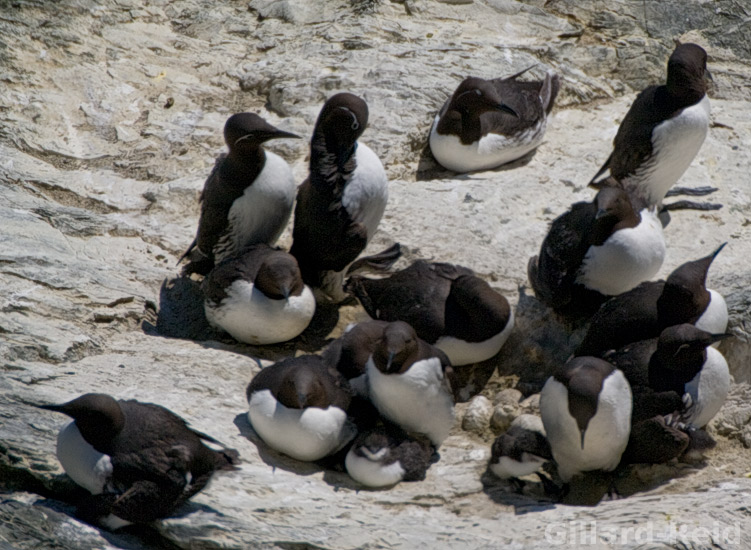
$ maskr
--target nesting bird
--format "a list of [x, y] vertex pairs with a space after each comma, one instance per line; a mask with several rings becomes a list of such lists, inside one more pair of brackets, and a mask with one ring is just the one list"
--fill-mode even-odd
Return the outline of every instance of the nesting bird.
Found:
[[507, 300], [467, 268], [446, 263], [434, 263], [418, 260], [407, 268], [383, 279], [369, 279], [358, 276], [351, 276], [346, 285], [347, 290], [355, 295], [372, 318], [387, 321], [403, 321], [412, 326], [419, 337], [446, 353], [452, 365], [456, 366], [479, 362], [493, 357], [501, 348], [508, 338], [514, 326], [513, 312]]
[[388, 197], [388, 180], [380, 160], [372, 150], [358, 141], [368, 123], [368, 107], [364, 100], [350, 93], [339, 93], [328, 99], [318, 116], [311, 143], [310, 175], [300, 187], [297, 196], [293, 233], [293, 242], [290, 253], [298, 259], [304, 282], [313, 288], [318, 297], [338, 302], [346, 298], [342, 286], [346, 270], [364, 249], [373, 236], [384, 212]]
[[574, 314], [590, 314], [609, 297], [626, 292], [655, 275], [662, 265], [666, 250], [662, 227], [654, 207], [650, 207], [636, 195], [614, 187], [607, 187], [600, 190], [592, 202], [580, 202], [573, 204], [570, 210], [554, 220], [537, 256], [531, 258], [528, 265], [528, 277], [538, 299], [553, 309]]
[[621, 123], [613, 143], [613, 152], [589, 184], [598, 186], [610, 176], [626, 189], [636, 191], [652, 205], [660, 204], [670, 189], [684, 173], [698, 152], [708, 132], [710, 107], [706, 92], [706, 79], [709, 75], [706, 65], [707, 57], [706, 51], [696, 44], [687, 43], [677, 46], [668, 60], [666, 84], [648, 87], [639, 94]]
[[415, 432], [427, 436], [435, 447], [439, 447], [450, 431], [454, 422], [454, 397], [450, 380], [453, 375], [449, 360], [443, 352], [418, 338], [413, 328], [405, 322], [397, 321], [388, 325], [367, 363], [366, 368], [370, 399], [382, 415], [408, 432]]
[[549, 71], [542, 81], [522, 81], [516, 80], [530, 68], [509, 77], [486, 80], [475, 77], [465, 79], [446, 102], [436, 116], [430, 132], [429, 142], [432, 154], [443, 167], [456, 172], [466, 172], [491, 169], [523, 157], [541, 144], [547, 126], [548, 118], [559, 89], [559, 78]]
[[187, 258], [191, 261], [184, 269], [185, 273], [208, 274], [215, 264], [224, 259], [234, 257], [249, 245], [260, 243], [273, 245], [284, 230], [291, 214], [297, 188], [291, 169], [281, 157], [263, 148], [263, 143], [272, 139], [300, 137], [270, 125], [261, 117], [252, 113], [238, 113], [230, 117], [225, 123], [224, 136], [229, 152], [226, 157], [218, 159], [213, 170], [206, 181], [201, 196], [201, 213], [196, 237], [180, 260]]
[[544, 463], [553, 459], [550, 445], [546, 437], [542, 420], [538, 417], [531, 415], [519, 415], [511, 424], [510, 428], [496, 439], [491, 448], [491, 456], [489, 468], [495, 475], [502, 479], [508, 479], [521, 487], [519, 478], [538, 472]]
[[342, 336], [335, 340], [323, 351], [322, 356], [327, 363], [334, 368], [346, 378], [355, 392], [367, 397], [366, 365], [389, 323], [385, 321], [372, 320], [362, 322], [348, 326]]
[[45, 405], [41, 408], [66, 414], [74, 420], [60, 430], [57, 443], [57, 456], [69, 477], [92, 494], [79, 506], [78, 513], [86, 520], [114, 529], [134, 523], [146, 523], [169, 516], [181, 505], [205, 487], [215, 472], [233, 469], [238, 460], [238, 453], [231, 449], [213, 450], [202, 442], [217, 443], [213, 438], [189, 428], [183, 419], [161, 406], [130, 400], [117, 400], [106, 394], [88, 393], [62, 405]]
[[262, 370], [254, 376], [247, 388], [246, 394], [249, 405], [248, 419], [252, 427], [269, 447], [301, 461], [314, 461], [335, 453], [355, 437], [356, 429], [346, 415], [351, 399], [351, 391], [344, 379], [331, 371], [321, 357], [316, 355], [305, 355], [286, 359]]
[[632, 396], [629, 384], [622, 372], [606, 361], [593, 357], [575, 357], [570, 360], [548, 379], [540, 395], [540, 411], [545, 430], [561, 479], [566, 482], [579, 473], [594, 470], [612, 471], [617, 467], [628, 442], [631, 424]]
[[218, 264], [201, 283], [205, 298], [204, 305], [206, 317], [211, 325], [227, 332], [238, 341], [256, 345], [270, 344], [287, 341], [301, 334], [310, 322], [314, 314], [316, 304], [312, 291], [303, 282], [297, 262], [292, 255], [264, 244], [249, 246], [239, 257], [228, 259]]

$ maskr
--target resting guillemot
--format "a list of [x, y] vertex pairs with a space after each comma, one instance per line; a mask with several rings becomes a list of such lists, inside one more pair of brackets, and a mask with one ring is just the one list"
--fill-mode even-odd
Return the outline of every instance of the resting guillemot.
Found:
[[356, 296], [371, 318], [387, 321], [403, 321], [412, 326], [419, 337], [446, 353], [452, 365], [457, 366], [483, 361], [496, 355], [509, 336], [514, 326], [513, 312], [507, 300], [467, 268], [446, 263], [433, 263], [419, 259], [407, 268], [383, 279], [369, 279], [358, 276], [350, 277], [345, 288]]
[[202, 282], [202, 289], [205, 297], [204, 306], [206, 317], [211, 325], [227, 332], [236, 339], [249, 344], [262, 345], [287, 341], [301, 334], [309, 324], [314, 314], [316, 305], [312, 291], [303, 283], [298, 265], [294, 257], [283, 251], [264, 244], [249, 246], [239, 257], [226, 260], [218, 264]]
[[83, 519], [114, 529], [134, 523], [147, 523], [169, 516], [182, 504], [206, 486], [214, 472], [233, 469], [238, 460], [237, 451], [230, 449], [214, 450], [204, 445], [203, 441], [217, 443], [213, 438], [189, 428], [183, 419], [161, 406], [130, 400], [117, 400], [106, 394], [88, 393], [62, 405], [44, 405], [40, 408], [63, 413], [74, 419], [58, 433], [57, 455], [67, 475], [93, 495], [79, 505], [78, 513]]
[[364, 100], [350, 93], [340, 93], [328, 98], [319, 115], [311, 142], [310, 175], [298, 190], [293, 229], [293, 242], [290, 253], [297, 258], [304, 281], [316, 292], [316, 297], [339, 302], [347, 297], [342, 288], [345, 273], [372, 238], [384, 212], [388, 197], [388, 180], [384, 169], [377, 155], [365, 145], [357, 141], [364, 131], [368, 121], [368, 107]]
[[575, 357], [570, 360], [548, 379], [540, 395], [540, 411], [545, 430], [561, 478], [565, 483], [578, 473], [595, 470], [611, 471], [616, 468], [627, 445], [631, 426], [632, 396], [629, 384], [622, 372], [606, 361], [593, 357]]
[[639, 94], [621, 123], [614, 141], [614, 146], [611, 155], [589, 184], [596, 187], [610, 176], [626, 188], [635, 190], [652, 205], [659, 205], [670, 189], [684, 173], [698, 152], [708, 132], [710, 108], [705, 79], [710, 75], [706, 67], [707, 55], [704, 49], [695, 44], [688, 43], [677, 46], [668, 60], [666, 85], [648, 87]]
[[202, 206], [196, 237], [179, 261], [187, 257], [191, 261], [184, 269], [185, 274], [196, 273], [206, 275], [216, 263], [224, 259], [236, 256], [247, 246], [258, 243], [274, 244], [286, 226], [291, 214], [297, 188], [291, 169], [281, 157], [263, 148], [262, 144], [270, 139], [289, 138], [299, 138], [299, 136], [275, 128], [258, 115], [251, 113], [237, 113], [228, 119], [224, 128], [224, 138], [229, 151], [226, 157], [219, 158], [205, 183], [200, 199]]
[[[508, 479], [520, 492], [523, 487], [523, 482], [517, 478], [540, 472], [539, 471], [543, 464], [553, 459], [550, 445], [546, 437], [541, 418], [533, 415], [523, 414], [513, 420], [509, 429], [495, 440], [491, 448], [491, 457], [488, 468], [497, 476], [502, 479]], [[549, 479], [539, 476], [543, 483], [550, 483]]]
[[372, 320], [349, 325], [341, 336], [329, 345], [321, 354], [325, 362], [343, 375], [349, 382], [352, 388], [357, 394], [367, 397], [366, 365], [378, 342], [382, 338], [384, 330], [389, 323], [384, 321]]
[[356, 429], [347, 416], [352, 394], [346, 380], [330, 369], [319, 355], [304, 355], [285, 359], [261, 370], [251, 381], [246, 392], [249, 405], [248, 418], [252, 427], [269, 447], [301, 461], [314, 461], [335, 453], [355, 437]]
[[398, 321], [388, 325], [367, 363], [366, 368], [370, 399], [383, 416], [408, 432], [414, 432], [426, 435], [435, 447], [439, 447], [450, 431], [454, 422], [454, 397], [450, 380], [453, 374], [449, 361], [443, 352], [418, 338], [412, 327], [406, 323]]
[[654, 207], [650, 207], [636, 195], [614, 187], [607, 187], [600, 190], [592, 202], [580, 202], [573, 204], [570, 210], [554, 220], [537, 256], [531, 258], [528, 265], [528, 277], [537, 298], [550, 307], [560, 312], [590, 315], [608, 298], [628, 291], [655, 275], [662, 265], [666, 250], [662, 227]]
[[520, 81], [516, 79], [532, 67], [509, 77], [487, 80], [475, 77], [465, 79], [443, 106], [435, 118], [429, 137], [431, 151], [436, 160], [447, 169], [457, 172], [464, 172], [491, 169], [523, 157], [541, 144], [547, 125], [548, 117], [559, 89], [559, 78], [549, 71], [542, 81]]

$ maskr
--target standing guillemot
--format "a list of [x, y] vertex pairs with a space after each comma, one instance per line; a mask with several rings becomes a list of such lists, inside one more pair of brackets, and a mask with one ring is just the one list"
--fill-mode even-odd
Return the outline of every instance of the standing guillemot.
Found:
[[443, 352], [418, 338], [413, 328], [406, 323], [398, 321], [388, 325], [369, 360], [366, 367], [370, 398], [382, 415], [408, 432], [414, 432], [426, 435], [435, 447], [439, 447], [450, 431], [454, 422], [454, 399], [450, 379], [453, 375], [449, 360]]
[[182, 504], [206, 486], [215, 471], [233, 469], [238, 460], [238, 453], [233, 449], [213, 450], [203, 444], [202, 440], [217, 443], [213, 438], [189, 428], [183, 419], [161, 406], [130, 400], [116, 400], [109, 395], [89, 393], [61, 405], [45, 405], [40, 408], [64, 413], [74, 419], [58, 433], [57, 455], [65, 471], [77, 483], [93, 495], [80, 504], [78, 511], [82, 518], [114, 529], [133, 523], [146, 523], [169, 516]]
[[607, 187], [600, 190], [592, 202], [581, 202], [573, 204], [570, 210], [554, 220], [537, 256], [531, 258], [528, 265], [528, 277], [537, 298], [550, 307], [561, 312], [591, 315], [608, 297], [624, 293], [655, 275], [662, 265], [666, 250], [662, 228], [655, 209], [636, 196], [618, 188]]
[[707, 54], [699, 45], [689, 43], [680, 45], [675, 49], [668, 60], [666, 85], [648, 87], [638, 95], [622, 122], [614, 140], [614, 147], [610, 156], [589, 184], [596, 186], [610, 176], [626, 188], [636, 191], [652, 205], [659, 205], [670, 189], [684, 173], [698, 152], [708, 132], [710, 107], [706, 92], [705, 77], [709, 75], [706, 66]]
[[631, 423], [632, 397], [628, 382], [622, 372], [606, 361], [593, 357], [575, 357], [570, 360], [548, 379], [540, 395], [540, 411], [545, 430], [561, 478], [565, 483], [578, 473], [595, 470], [612, 471], [617, 467], [628, 442]]
[[184, 269], [185, 274], [196, 273], [206, 275], [216, 263], [223, 259], [236, 256], [247, 246], [258, 243], [274, 244], [286, 226], [291, 214], [297, 188], [291, 169], [281, 157], [263, 148], [262, 144], [268, 140], [282, 138], [299, 138], [299, 136], [280, 130], [269, 124], [261, 117], [252, 113], [241, 113], [230, 116], [224, 127], [224, 138], [229, 150], [227, 156], [219, 159], [205, 183], [200, 198], [202, 205], [196, 238], [180, 259], [188, 258], [190, 262]]
[[600, 356], [606, 351], [620, 348], [631, 342], [656, 338], [667, 327], [687, 322], [711, 333], [720, 333], [726, 330], [728, 319], [726, 303], [720, 294], [706, 288], [706, 277], [713, 260], [725, 245], [723, 244], [711, 254], [698, 260], [687, 262], [675, 269], [665, 281], [646, 282], [627, 292], [606, 301], [592, 317], [587, 333], [575, 352], [577, 356]]
[[516, 79], [530, 68], [509, 77], [489, 80], [473, 77], [465, 79], [443, 106], [435, 118], [430, 134], [429, 141], [432, 154], [439, 163], [446, 168], [458, 172], [467, 172], [494, 168], [522, 157], [540, 145], [546, 129], [548, 117], [559, 89], [559, 78], [549, 71], [543, 81], [524, 82]]
[[403, 481], [420, 481], [425, 479], [426, 472], [430, 465], [433, 451], [430, 441], [421, 437], [410, 437], [400, 429], [390, 425], [380, 427], [358, 435], [345, 458], [345, 465], [348, 473], [356, 481], [366, 486], [375, 488], [391, 486]]
[[204, 305], [206, 317], [212, 326], [224, 330], [239, 341], [256, 345], [270, 344], [287, 341], [301, 334], [309, 324], [314, 314], [316, 305], [312, 291], [303, 283], [298, 265], [294, 257], [283, 251], [263, 244], [249, 246], [239, 257], [228, 259], [218, 264], [201, 283], [205, 298]]
[[263, 369], [251, 380], [246, 393], [249, 406], [248, 418], [252, 427], [269, 447], [301, 461], [314, 461], [335, 453], [355, 437], [356, 429], [346, 415], [351, 399], [351, 391], [345, 379], [330, 369], [319, 355], [305, 355], [285, 359], [269, 367]]
[[293, 229], [293, 242], [290, 253], [298, 259], [304, 282], [313, 288], [317, 297], [339, 302], [346, 298], [342, 285], [346, 270], [363, 250], [374, 234], [386, 207], [388, 196], [388, 180], [381, 162], [372, 150], [358, 141], [368, 123], [368, 107], [364, 100], [350, 93], [339, 93], [328, 99], [319, 115], [311, 142], [310, 175], [298, 190]]
[[[488, 468], [497, 476], [502, 479], [508, 479], [520, 491], [523, 487], [523, 482], [517, 478], [540, 472], [539, 471], [543, 464], [553, 459], [550, 445], [546, 437], [544, 427], [540, 418], [532, 415], [519, 415], [511, 424], [510, 428], [496, 439], [491, 448], [491, 457]], [[543, 478], [548, 482], [548, 478]]]
[[372, 318], [391, 322], [399, 320], [411, 325], [419, 337], [446, 353], [453, 367], [486, 360], [496, 355], [509, 336], [514, 326], [513, 312], [507, 300], [467, 268], [445, 263], [434, 263], [418, 260], [407, 268], [383, 279], [369, 279], [357, 276], [350, 277], [345, 288], [356, 296]]

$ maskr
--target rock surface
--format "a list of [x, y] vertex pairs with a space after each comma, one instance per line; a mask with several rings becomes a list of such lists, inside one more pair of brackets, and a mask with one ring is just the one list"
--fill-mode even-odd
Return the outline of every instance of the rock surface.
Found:
[[[532, 548], [584, 544], [594, 521], [593, 548], [745, 548], [751, 546], [749, 473], [751, 352], [751, 186], [747, 177], [751, 154], [751, 71], [746, 8], [732, 0], [648, 3], [629, 1], [481, 0], [437, 3], [426, 0], [254, 0], [248, 3], [195, 0], [17, 1], [2, 3], [0, 57], [0, 282], [3, 286], [0, 319], [0, 488], [0, 548], [386, 548]], [[488, 399], [517, 382], [525, 396], [538, 390], [554, 365], [566, 359], [582, 333], [556, 320], [525, 290], [527, 258], [536, 253], [550, 221], [573, 202], [592, 198], [585, 184], [607, 156], [618, 125], [638, 89], [663, 78], [666, 58], [677, 36], [706, 46], [715, 82], [712, 96], [713, 124], [704, 146], [680, 183], [719, 187], [711, 200], [725, 205], [716, 213], [678, 212], [666, 230], [668, 256], [659, 276], [730, 241], [710, 271], [709, 284], [727, 296], [733, 337], [721, 343], [736, 380], [729, 402], [711, 426], [718, 444], [703, 463], [633, 469], [622, 493], [629, 498], [588, 508], [554, 505], [534, 495], [518, 496], [484, 473], [494, 432], [466, 433], [456, 426], [424, 482], [401, 484], [389, 491], [363, 491], [344, 474], [285, 458], [264, 447], [246, 423], [244, 388], [259, 366], [299, 351], [317, 351], [348, 322], [365, 316], [357, 306], [320, 312], [316, 327], [294, 342], [265, 349], [239, 345], [205, 327], [195, 284], [176, 278], [176, 262], [195, 234], [200, 189], [222, 147], [221, 127], [231, 112], [256, 111], [276, 125], [308, 137], [324, 98], [342, 89], [358, 93], [370, 103], [371, 120], [363, 138], [381, 157], [391, 179], [391, 200], [371, 250], [399, 241], [406, 251], [401, 266], [418, 257], [453, 262], [473, 268], [517, 307], [516, 329], [498, 357], [480, 366], [474, 374], [484, 382], [496, 370], [482, 394]], [[242, 454], [242, 470], [219, 477], [183, 511], [146, 533], [109, 534], [77, 522], [65, 500], [73, 488], [54, 457], [55, 435], [66, 419], [32, 405], [66, 400], [88, 390], [161, 403]], [[550, 66], [562, 76], [563, 88], [545, 142], [534, 156], [505, 169], [462, 176], [440, 170], [426, 149], [427, 132], [436, 110], [464, 75], [499, 76], [531, 66], [538, 77]], [[306, 142], [271, 143], [292, 165], [299, 182], [306, 176]], [[534, 396], [512, 412], [533, 409]]]

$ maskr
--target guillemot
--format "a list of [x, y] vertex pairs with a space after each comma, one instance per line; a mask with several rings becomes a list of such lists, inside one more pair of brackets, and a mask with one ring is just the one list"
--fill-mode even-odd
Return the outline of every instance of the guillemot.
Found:
[[187, 257], [191, 261], [184, 269], [185, 274], [196, 273], [206, 275], [218, 261], [235, 256], [248, 246], [257, 243], [274, 244], [286, 226], [291, 214], [297, 187], [290, 167], [281, 157], [263, 148], [262, 144], [270, 139], [289, 138], [299, 138], [299, 136], [276, 128], [254, 113], [239, 113], [231, 116], [225, 123], [224, 136], [229, 152], [226, 156], [218, 159], [213, 170], [207, 179], [200, 197], [201, 211], [196, 237], [179, 261]]

